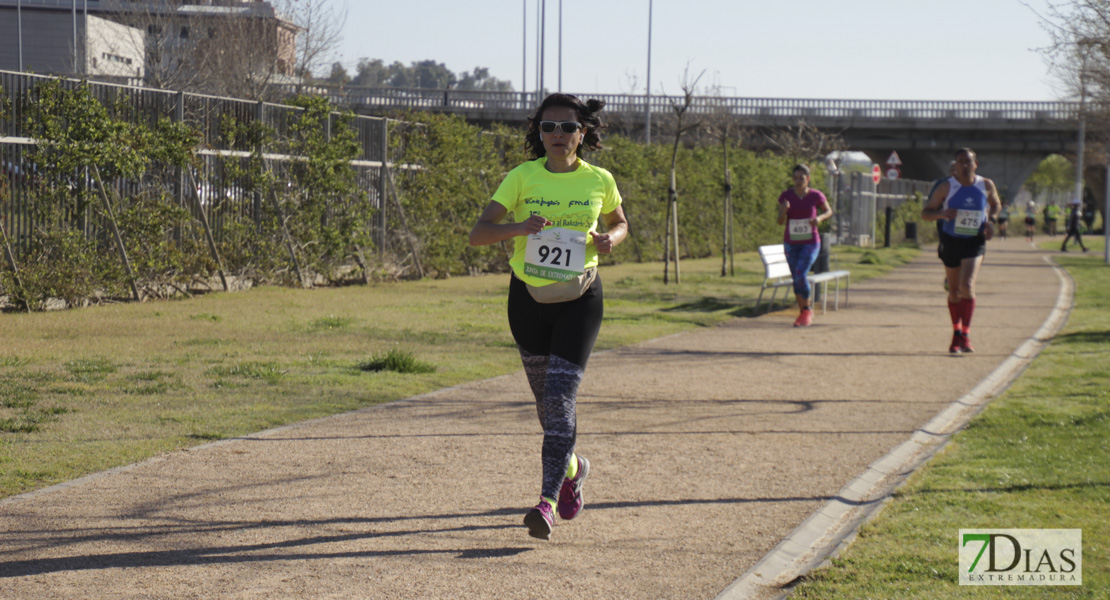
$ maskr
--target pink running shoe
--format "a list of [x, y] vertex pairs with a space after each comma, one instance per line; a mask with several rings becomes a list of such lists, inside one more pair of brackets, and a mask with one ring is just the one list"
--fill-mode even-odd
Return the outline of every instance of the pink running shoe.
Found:
[[560, 517], [565, 520], [570, 520], [576, 517], [583, 507], [584, 503], [582, 492], [582, 487], [588, 476], [590, 465], [589, 461], [583, 457], [577, 455], [578, 469], [575, 479], [564, 478], [560, 492], [557, 510]]
[[811, 325], [813, 320], [813, 312], [811, 308], [803, 309], [794, 324], [794, 327], [803, 327]]
[[540, 503], [528, 512], [524, 518], [524, 524], [528, 527], [530, 536], [540, 539], [546, 540], [550, 540], [554, 524], [554, 516], [552, 507], [548, 501], [541, 499]]

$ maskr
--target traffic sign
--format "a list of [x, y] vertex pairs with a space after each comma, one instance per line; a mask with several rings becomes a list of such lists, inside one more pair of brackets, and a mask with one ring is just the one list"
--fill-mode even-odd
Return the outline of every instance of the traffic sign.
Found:
[[881, 170], [879, 164], [874, 164], [872, 168], [872, 177], [874, 184], [878, 184], [881, 177]]
[[896, 151], [892, 151], [891, 155], [890, 155], [886, 161], [886, 164], [895, 167], [899, 166], [903, 164], [898, 155]]
[[889, 179], [898, 179], [900, 176], [900, 170], [896, 167], [892, 167], [886, 171], [886, 177]]

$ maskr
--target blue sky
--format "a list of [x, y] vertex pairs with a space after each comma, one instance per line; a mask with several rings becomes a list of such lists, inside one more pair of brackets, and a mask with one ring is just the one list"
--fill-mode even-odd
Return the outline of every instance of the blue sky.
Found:
[[[1049, 0], [840, 0], [653, 0], [651, 75], [651, 93], [678, 93], [687, 64], [693, 76], [704, 71], [701, 88], [717, 85], [726, 96], [951, 100], [1052, 100], [1062, 98], [1063, 90], [1036, 49], [1049, 43], [1035, 10], [1044, 13]], [[352, 72], [359, 57], [380, 58], [389, 63], [434, 59], [457, 73], [486, 66], [494, 77], [510, 80], [519, 91], [525, 62], [528, 89], [536, 89], [537, 0], [410, 0], [406, 1], [326, 0], [348, 8], [340, 59]], [[563, 0], [562, 89], [574, 93], [643, 93], [647, 74], [648, 0]], [[547, 36], [544, 84], [549, 91], [559, 87], [558, 32], [559, 0], [547, 0]], [[523, 37], [525, 5], [527, 9], [527, 42]]]

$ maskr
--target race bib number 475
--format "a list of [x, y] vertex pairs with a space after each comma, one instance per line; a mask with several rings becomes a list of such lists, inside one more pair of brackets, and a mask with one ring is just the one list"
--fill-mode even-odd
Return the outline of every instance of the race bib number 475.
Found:
[[954, 226], [955, 233], [962, 235], [977, 235], [983, 222], [984, 215], [983, 211], [963, 210], [958, 210]]
[[585, 271], [585, 261], [587, 238], [588, 234], [571, 229], [555, 227], [543, 230], [539, 233], [528, 236], [525, 255], [524, 268], [525, 274], [543, 279], [555, 281], [566, 281], [576, 278]]

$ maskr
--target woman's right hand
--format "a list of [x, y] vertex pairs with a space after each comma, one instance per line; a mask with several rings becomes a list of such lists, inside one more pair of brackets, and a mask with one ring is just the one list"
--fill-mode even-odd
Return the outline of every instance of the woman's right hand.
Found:
[[523, 233], [520, 235], [530, 235], [538, 233], [548, 226], [554, 223], [540, 215], [533, 215], [520, 223], [523, 228]]

